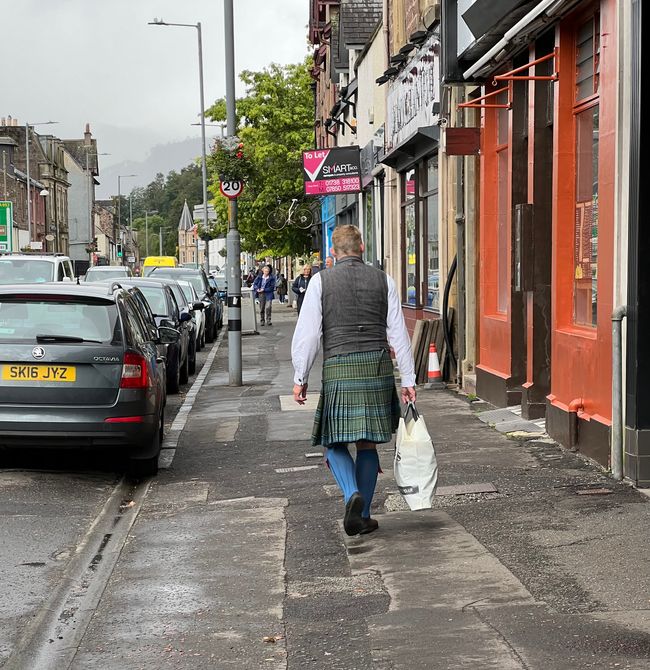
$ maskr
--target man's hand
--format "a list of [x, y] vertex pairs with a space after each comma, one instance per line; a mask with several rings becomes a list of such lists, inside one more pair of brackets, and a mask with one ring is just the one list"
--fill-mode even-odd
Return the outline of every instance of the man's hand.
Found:
[[416, 392], [415, 387], [401, 387], [401, 399], [403, 404], [407, 404], [409, 402], [416, 402]]
[[303, 405], [305, 404], [307, 393], [307, 389], [308, 385], [306, 384], [300, 385], [296, 384], [293, 388], [293, 395], [294, 399], [298, 404]]

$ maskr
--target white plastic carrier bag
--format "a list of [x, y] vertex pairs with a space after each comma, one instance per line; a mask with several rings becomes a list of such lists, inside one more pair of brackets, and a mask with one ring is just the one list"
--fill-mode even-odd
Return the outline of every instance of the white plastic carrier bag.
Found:
[[394, 462], [394, 475], [399, 490], [412, 511], [430, 509], [437, 485], [438, 477], [438, 468], [433, 443], [423, 418], [419, 413], [413, 403], [408, 403], [404, 414], [400, 419], [397, 432]]

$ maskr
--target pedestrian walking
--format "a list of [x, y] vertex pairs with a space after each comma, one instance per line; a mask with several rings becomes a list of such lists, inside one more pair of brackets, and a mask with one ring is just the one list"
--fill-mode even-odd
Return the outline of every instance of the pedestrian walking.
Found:
[[302, 306], [311, 277], [311, 266], [305, 264], [300, 275], [296, 277], [292, 285], [292, 291], [297, 297], [297, 307], [298, 315], [300, 315]]
[[272, 303], [276, 286], [275, 278], [271, 273], [271, 265], [264, 265], [262, 271], [255, 279], [253, 285], [253, 292], [259, 302], [260, 316], [260, 322], [263, 327], [265, 324], [272, 326]]
[[333, 267], [334, 265], [334, 259], [331, 255], [326, 257], [325, 265], [325, 269], [329, 269]]
[[[389, 442], [399, 423], [400, 405], [394, 379], [393, 365], [389, 349], [393, 348], [401, 375], [401, 402], [414, 402], [416, 397], [414, 363], [411, 347], [394, 281], [381, 270], [365, 264], [361, 258], [364, 248], [359, 229], [351, 224], [335, 227], [332, 238], [335, 266], [312, 277], [292, 340], [292, 360], [294, 368], [294, 398], [298, 404], [305, 404], [309, 372], [318, 354], [322, 336], [323, 356], [322, 388], [313, 426], [312, 445], [323, 445], [328, 465], [343, 494], [345, 503], [344, 528], [348, 535], [373, 532], [379, 525], [370, 515], [379, 468], [376, 444]], [[356, 461], [351, 458], [348, 443], [356, 443]]]
[[287, 281], [284, 274], [280, 273], [277, 278], [276, 283], [276, 288], [278, 299], [281, 304], [285, 304], [287, 293]]

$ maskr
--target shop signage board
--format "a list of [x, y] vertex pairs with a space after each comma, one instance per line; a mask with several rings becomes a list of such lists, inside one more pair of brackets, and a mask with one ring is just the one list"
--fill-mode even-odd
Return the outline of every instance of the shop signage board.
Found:
[[386, 127], [386, 154], [416, 133], [418, 129], [436, 124], [438, 120], [438, 113], [434, 111], [435, 103], [440, 103], [440, 87], [439, 83], [440, 67], [439, 53], [440, 49], [439, 36], [433, 33], [422, 45], [391, 84], [387, 94]]
[[361, 166], [359, 146], [351, 146], [326, 149], [321, 149], [303, 152], [303, 163], [304, 191], [306, 195], [324, 195], [350, 193], [357, 193], [361, 191]]
[[0, 201], [0, 252], [12, 252], [13, 221], [13, 203], [9, 201]]

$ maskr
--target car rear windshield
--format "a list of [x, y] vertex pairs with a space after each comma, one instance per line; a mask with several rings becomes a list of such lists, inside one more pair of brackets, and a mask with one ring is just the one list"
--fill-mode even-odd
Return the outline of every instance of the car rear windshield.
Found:
[[38, 335], [80, 338], [108, 343], [121, 340], [116, 304], [104, 301], [97, 301], [77, 296], [66, 297], [62, 296], [13, 296], [0, 298], [0, 342], [25, 341], [35, 342]]
[[93, 282], [98, 282], [107, 279], [126, 277], [128, 276], [125, 270], [116, 269], [114, 270], [89, 270], [86, 275], [86, 281]]
[[0, 284], [44, 283], [53, 281], [54, 263], [44, 260], [29, 258], [12, 258], [4, 257], [0, 259]]
[[138, 286], [138, 287], [145, 297], [154, 315], [161, 316], [168, 316], [168, 307], [165, 298], [164, 290], [161, 286], [160, 288], [151, 286]]
[[173, 278], [177, 280], [180, 279], [190, 282], [194, 287], [199, 295], [203, 295], [205, 292], [205, 285], [203, 281], [203, 277], [199, 274], [195, 273], [171, 272], [159, 269], [156, 269], [152, 276], [157, 277]]

